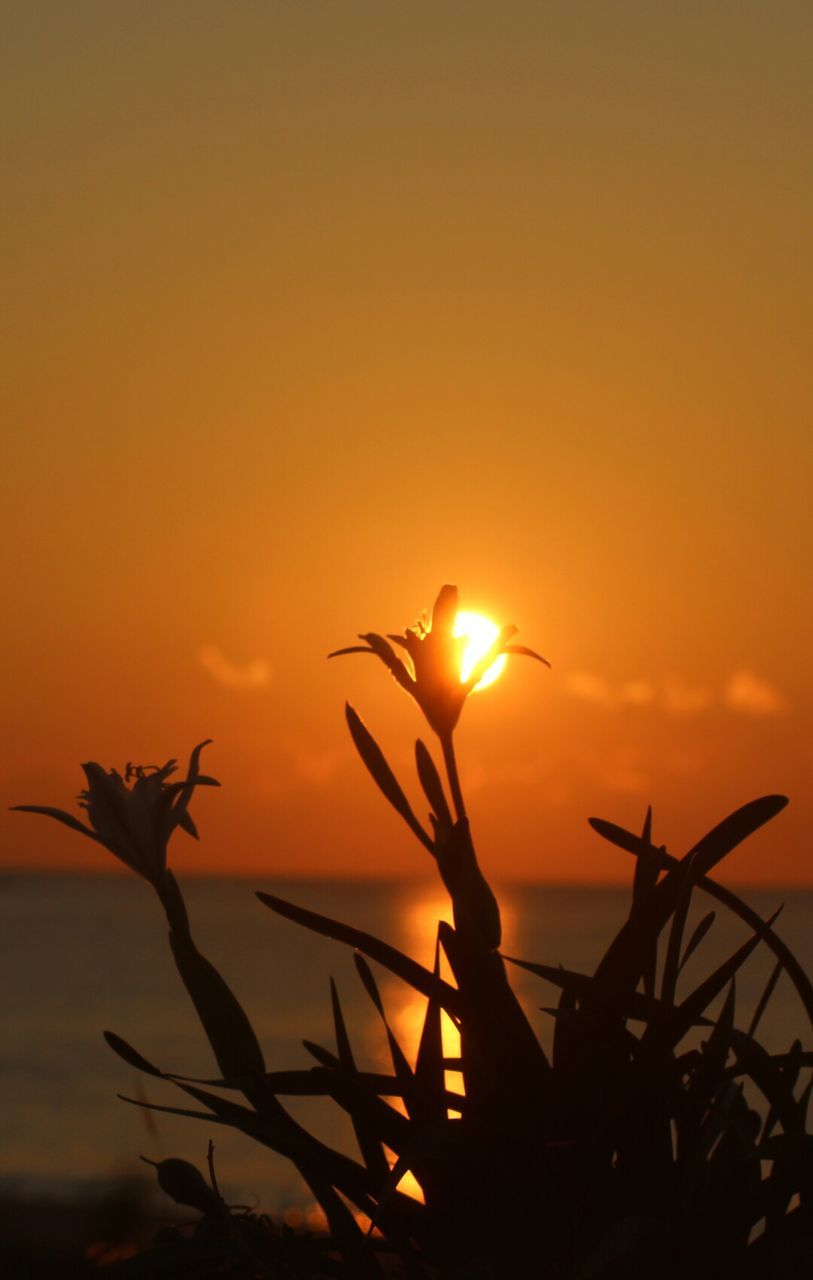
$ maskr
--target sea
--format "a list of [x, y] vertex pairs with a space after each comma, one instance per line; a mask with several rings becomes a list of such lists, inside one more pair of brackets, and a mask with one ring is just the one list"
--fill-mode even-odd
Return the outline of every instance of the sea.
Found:
[[[219, 1183], [228, 1200], [282, 1213], [307, 1205], [309, 1194], [285, 1159], [222, 1126], [137, 1105], [197, 1108], [178, 1088], [134, 1070], [111, 1051], [101, 1033], [112, 1029], [163, 1070], [200, 1077], [218, 1076], [216, 1063], [174, 966], [162, 911], [148, 887], [132, 875], [46, 874], [0, 876], [0, 1196], [55, 1200], [97, 1195], [113, 1181], [154, 1176], [141, 1159], [186, 1158], [205, 1171], [209, 1140]], [[435, 883], [191, 878], [183, 886], [197, 946], [220, 971], [250, 1016], [270, 1070], [313, 1066], [305, 1039], [334, 1049], [329, 980], [335, 979], [360, 1067], [389, 1070], [384, 1027], [355, 971], [351, 949], [277, 916], [255, 897], [257, 888], [380, 936], [431, 967], [438, 920], [450, 918], [448, 899]], [[629, 910], [629, 890], [615, 887], [504, 885], [498, 892], [504, 923], [504, 954], [586, 972], [593, 970]], [[813, 891], [762, 888], [739, 892], [764, 917], [785, 904], [776, 928], [809, 972], [813, 970]], [[748, 937], [749, 929], [698, 890], [693, 920], [717, 907], [717, 919], [681, 977], [684, 993]], [[771, 1050], [786, 1050], [797, 1036], [809, 1048], [812, 1031], [793, 987], [782, 974], [760, 1028], [763, 1041]], [[379, 966], [373, 964], [393, 1028], [409, 1056], [414, 1054], [424, 1003]], [[509, 965], [513, 984], [544, 1044], [550, 1044], [557, 989], [534, 975]], [[353, 1137], [343, 1114], [328, 1100], [292, 1099], [289, 1108], [323, 1140], [353, 1153]], [[773, 957], [760, 946], [737, 979], [737, 1023], [745, 1028], [773, 967]]]

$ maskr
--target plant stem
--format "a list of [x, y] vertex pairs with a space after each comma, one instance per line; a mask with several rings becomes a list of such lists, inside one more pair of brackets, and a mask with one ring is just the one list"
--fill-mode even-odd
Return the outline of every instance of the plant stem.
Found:
[[453, 741], [453, 736], [451, 732], [441, 736], [441, 742], [448, 780], [458, 822], [466, 818], [465, 806], [459, 779]]

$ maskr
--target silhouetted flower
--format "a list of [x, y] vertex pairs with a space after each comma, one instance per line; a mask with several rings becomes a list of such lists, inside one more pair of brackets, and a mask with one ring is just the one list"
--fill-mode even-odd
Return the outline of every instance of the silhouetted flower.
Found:
[[89, 786], [79, 796], [80, 807], [86, 810], [90, 825], [85, 824], [72, 814], [52, 807], [29, 805], [14, 806], [15, 810], [43, 814], [53, 818], [101, 844], [133, 870], [153, 884], [159, 884], [166, 871], [167, 844], [174, 830], [179, 826], [197, 839], [197, 831], [188, 809], [195, 786], [218, 786], [218, 781], [199, 774], [199, 755], [208, 740], [193, 749], [186, 779], [170, 783], [166, 780], [177, 770], [177, 762], [171, 759], [163, 767], [127, 765], [123, 777], [117, 770], [107, 770], [97, 763], [89, 762], [82, 765]]
[[[461, 660], [466, 638], [453, 635], [458, 605], [458, 587], [446, 584], [442, 587], [435, 602], [429, 626], [421, 619], [401, 635], [382, 636], [374, 633], [361, 634], [359, 638], [367, 643], [363, 646], [352, 646], [332, 652], [329, 657], [353, 653], [372, 653], [382, 660], [398, 683], [417, 701], [432, 728], [444, 739], [455, 727], [468, 694], [474, 689], [493, 662], [502, 654], [519, 654], [531, 657], [549, 666], [547, 660], [526, 647], [508, 643], [517, 630], [514, 625], [502, 626], [493, 644], [474, 666], [465, 681], [460, 678]], [[407, 661], [397, 655], [390, 642], [405, 650]]]

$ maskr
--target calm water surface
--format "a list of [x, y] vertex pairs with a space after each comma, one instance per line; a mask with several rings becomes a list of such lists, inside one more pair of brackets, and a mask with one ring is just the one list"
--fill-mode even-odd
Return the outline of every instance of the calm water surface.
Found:
[[[137, 1157], [183, 1156], [204, 1166], [208, 1138], [214, 1139], [219, 1177], [232, 1199], [258, 1199], [270, 1210], [305, 1202], [309, 1197], [285, 1161], [245, 1138], [208, 1123], [146, 1112], [117, 1099], [119, 1093], [169, 1105], [188, 1104], [181, 1091], [135, 1072], [115, 1056], [102, 1039], [102, 1029], [115, 1030], [161, 1068], [201, 1076], [218, 1074], [211, 1052], [174, 967], [161, 911], [149, 889], [133, 877], [40, 875], [0, 878], [0, 944], [3, 966], [0, 1017], [0, 1188], [26, 1194], [70, 1195], [102, 1185], [106, 1178], [143, 1171]], [[249, 1013], [270, 1069], [312, 1066], [303, 1038], [334, 1048], [328, 982], [335, 977], [361, 1064], [382, 1067], [387, 1061], [380, 1023], [357, 977], [350, 950], [275, 916], [253, 896], [257, 887], [384, 937], [431, 966], [437, 919], [449, 916], [444, 892], [435, 885], [195, 879], [184, 884], [197, 946], [221, 971]], [[584, 971], [593, 968], [627, 913], [628, 890], [526, 886], [501, 890], [506, 953]], [[742, 895], [765, 916], [783, 901], [787, 905], [777, 928], [808, 970], [813, 970], [813, 893], [781, 890]], [[769, 1047], [786, 1049], [795, 1035], [810, 1044], [804, 1015], [788, 982], [783, 976], [762, 1032]], [[422, 1011], [396, 979], [376, 970], [395, 1025], [411, 1053]], [[294, 1100], [290, 1106], [326, 1140], [354, 1149], [347, 1125], [333, 1103]], [[551, 1018], [539, 1010], [556, 1002], [555, 988], [515, 969], [516, 987], [543, 1041], [549, 1042]], [[698, 964], [705, 970], [743, 941], [749, 931], [719, 908], [717, 925], [699, 951]], [[739, 1024], [745, 1026], [771, 967], [770, 956], [754, 957], [738, 982]], [[710, 909], [701, 893], [697, 915]]]

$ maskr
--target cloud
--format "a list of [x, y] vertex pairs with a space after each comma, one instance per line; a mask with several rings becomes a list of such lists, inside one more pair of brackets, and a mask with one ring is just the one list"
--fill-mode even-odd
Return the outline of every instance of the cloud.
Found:
[[294, 761], [294, 768], [297, 775], [307, 782], [317, 787], [325, 787], [332, 783], [345, 758], [346, 751], [326, 750], [325, 751], [305, 752], [297, 754]]
[[617, 701], [607, 681], [602, 677], [590, 672], [575, 671], [565, 675], [563, 683], [566, 691], [573, 696], [579, 699], [605, 708], [609, 708], [615, 705]]
[[567, 674], [564, 678], [564, 687], [568, 693], [579, 699], [607, 709], [611, 709], [623, 705], [642, 706], [652, 702], [655, 696], [655, 690], [650, 681], [638, 678], [626, 681], [617, 688], [613, 688], [606, 679], [594, 673], [582, 671], [576, 671]]
[[680, 778], [694, 777], [706, 768], [708, 760], [708, 754], [706, 750], [695, 743], [692, 747], [664, 745], [662, 760], [662, 767], [663, 771]]
[[634, 795], [644, 794], [652, 789], [649, 775], [644, 767], [641, 754], [633, 748], [618, 747], [603, 758], [599, 767], [599, 774], [605, 786], [608, 790]]
[[630, 795], [641, 795], [651, 791], [652, 781], [644, 753], [634, 746], [621, 745], [602, 752], [589, 748], [580, 753], [579, 760], [582, 768], [592, 783], [596, 782], [606, 790]]
[[270, 665], [262, 659], [254, 659], [242, 664], [233, 662], [226, 658], [215, 645], [207, 645], [202, 648], [199, 654], [199, 661], [206, 671], [219, 683], [231, 689], [257, 689], [267, 685], [271, 677]]
[[755, 716], [770, 716], [780, 714], [787, 709], [787, 699], [771, 684], [744, 667], [733, 673], [724, 689], [723, 700], [726, 706], [732, 710]]
[[722, 706], [731, 711], [757, 717], [780, 715], [788, 710], [788, 699], [772, 684], [745, 667], [734, 672], [722, 688], [715, 691], [703, 686], [690, 683], [675, 675], [658, 685], [645, 678], [633, 678], [616, 685], [597, 673], [586, 671], [572, 671], [563, 677], [563, 689], [571, 696], [605, 710], [617, 710], [624, 707], [656, 706], [668, 715], [680, 718], [693, 717], [713, 706]]
[[277, 741], [262, 771], [256, 774], [253, 779], [254, 790], [264, 799], [272, 801], [301, 789], [303, 782], [310, 789], [324, 790], [334, 784], [350, 754], [348, 748], [313, 748], [295, 740]]
[[622, 702], [635, 706], [642, 706], [651, 703], [655, 697], [655, 689], [651, 682], [645, 679], [635, 679], [626, 682], [621, 688], [620, 695]]
[[714, 700], [708, 690], [700, 686], [689, 685], [678, 679], [673, 678], [666, 682], [661, 693], [661, 705], [668, 714], [683, 717], [695, 715], [709, 707]]

